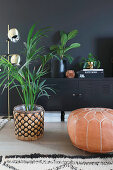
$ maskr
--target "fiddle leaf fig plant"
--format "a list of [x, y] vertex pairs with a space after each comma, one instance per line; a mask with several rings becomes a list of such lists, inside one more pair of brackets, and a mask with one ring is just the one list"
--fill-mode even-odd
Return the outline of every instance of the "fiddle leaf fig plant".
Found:
[[[47, 80], [40, 80], [46, 73], [47, 75], [47, 70], [45, 67], [46, 63], [54, 56], [50, 54], [52, 53], [43, 55], [43, 51], [44, 47], [39, 45], [40, 40], [44, 37], [46, 37], [46, 31], [47, 33], [49, 29], [47, 28], [40, 29], [35, 33], [34, 34], [35, 25], [35, 23], [31, 28], [28, 35], [26, 44], [25, 42], [24, 44], [25, 46], [25, 51], [26, 59], [25, 63], [19, 67], [11, 64], [11, 62], [10, 62], [3, 56], [0, 57], [0, 66], [2, 69], [1, 73], [0, 71], [0, 77], [1, 81], [0, 88], [3, 84], [4, 86], [3, 90], [8, 87], [10, 87], [10, 90], [14, 88], [16, 88], [21, 99], [23, 104], [25, 104], [26, 108], [26, 111], [30, 110], [32, 111], [33, 110], [38, 98], [42, 96], [46, 96], [49, 97], [48, 90], [50, 90], [54, 92], [54, 90], [47, 86], [46, 81]], [[33, 68], [33, 65], [37, 60], [41, 60], [41, 63], [38, 69]], [[9, 74], [9, 81], [7, 78]], [[32, 64], [32, 68], [31, 66]]]
[[89, 63], [93, 62], [91, 63], [93, 63], [93, 67], [96, 69], [99, 69], [100, 67], [100, 62], [96, 56], [95, 56], [91, 53], [89, 53], [87, 58], [83, 57], [85, 58], [82, 58], [81, 66], [82, 65], [83, 65], [83, 69], [89, 68]]
[[69, 53], [68, 54], [69, 50], [80, 47], [80, 44], [78, 43], [73, 43], [69, 45], [67, 44], [69, 40], [73, 39], [78, 34], [78, 30], [74, 30], [72, 31], [67, 34], [63, 31], [60, 31], [60, 35], [61, 41], [60, 39], [60, 44], [54, 45], [53, 44], [50, 48], [51, 51], [55, 53], [55, 57], [56, 55], [57, 59], [61, 60], [62, 59], [67, 58], [67, 59], [69, 62], [71, 64], [73, 60], [73, 58]]

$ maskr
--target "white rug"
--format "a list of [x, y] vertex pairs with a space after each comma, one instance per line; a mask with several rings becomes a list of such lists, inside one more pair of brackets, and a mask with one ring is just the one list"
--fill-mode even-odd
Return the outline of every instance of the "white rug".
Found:
[[1, 130], [8, 121], [7, 119], [0, 119], [0, 128]]
[[61, 155], [46, 155], [34, 154], [36, 155], [18, 156], [10, 156], [2, 157], [1, 159], [0, 170], [39, 170], [113, 170], [113, 155], [102, 155], [99, 157], [100, 156], [84, 157], [81, 156], [77, 157], [73, 157]]

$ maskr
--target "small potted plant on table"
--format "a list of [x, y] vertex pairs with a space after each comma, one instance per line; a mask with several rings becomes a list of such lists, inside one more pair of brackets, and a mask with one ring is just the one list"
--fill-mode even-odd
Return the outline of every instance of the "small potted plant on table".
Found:
[[[17, 139], [24, 140], [35, 140], [43, 135], [44, 131], [44, 110], [42, 106], [40, 106], [36, 105], [37, 99], [40, 97], [45, 95], [45, 96], [49, 97], [47, 90], [53, 90], [45, 84], [46, 80], [40, 81], [41, 77], [45, 75], [48, 72], [45, 68], [46, 63], [54, 56], [50, 54], [45, 55], [41, 55], [43, 50], [43, 47], [38, 47], [40, 39], [41, 39], [47, 35], [44, 34], [48, 31], [47, 28], [38, 30], [35, 34], [33, 34], [35, 27], [35, 25], [33, 25], [30, 30], [28, 35], [27, 42], [28, 43], [24, 43], [25, 47], [26, 61], [23, 65], [19, 67], [12, 64], [5, 57], [1, 56], [0, 59], [0, 65], [2, 68], [2, 70], [0, 74], [0, 79], [2, 79], [2, 83], [0, 85], [1, 87], [4, 83], [5, 84], [5, 88], [4, 89], [10, 86], [10, 89], [15, 88], [17, 89], [18, 93], [22, 100], [23, 104], [15, 107], [13, 113], [14, 113], [15, 133]], [[31, 66], [30, 64], [36, 60], [39, 59], [42, 61], [40, 66], [37, 70], [30, 67]], [[7, 79], [7, 75], [9, 75], [9, 80]]]
[[81, 65], [83, 65], [83, 69], [99, 69], [100, 67], [100, 62], [96, 56], [95, 56], [91, 53], [89, 53], [87, 58], [83, 57], [85, 58], [82, 58]]
[[[50, 49], [55, 55], [58, 60], [57, 59], [58, 63], [56, 65], [56, 62], [54, 66], [53, 64], [52, 76], [53, 75], [52, 77], [63, 77], [65, 76], [66, 68], [66, 60], [68, 60], [70, 64], [72, 63], [73, 59], [73, 58], [68, 52], [69, 50], [80, 47], [80, 44], [78, 43], [72, 43], [71, 45], [67, 45], [68, 41], [72, 39], [78, 34], [78, 30], [74, 30], [72, 31], [67, 34], [63, 31], [60, 31], [60, 34], [61, 40], [60, 44], [56, 45], [52, 45], [50, 48]], [[56, 71], [55, 69], [56, 67]]]

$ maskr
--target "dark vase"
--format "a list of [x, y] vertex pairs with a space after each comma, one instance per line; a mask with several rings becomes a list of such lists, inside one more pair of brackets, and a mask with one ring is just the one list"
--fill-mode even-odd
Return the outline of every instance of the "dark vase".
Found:
[[54, 78], [64, 78], [65, 76], [65, 75], [67, 68], [67, 61], [62, 59], [60, 61], [56, 59], [53, 59], [51, 62], [51, 77]]

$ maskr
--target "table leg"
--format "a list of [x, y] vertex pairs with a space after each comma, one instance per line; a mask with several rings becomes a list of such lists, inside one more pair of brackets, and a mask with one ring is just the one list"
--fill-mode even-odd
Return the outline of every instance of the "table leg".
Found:
[[63, 111], [61, 111], [61, 121], [64, 121], [65, 116], [65, 112]]

